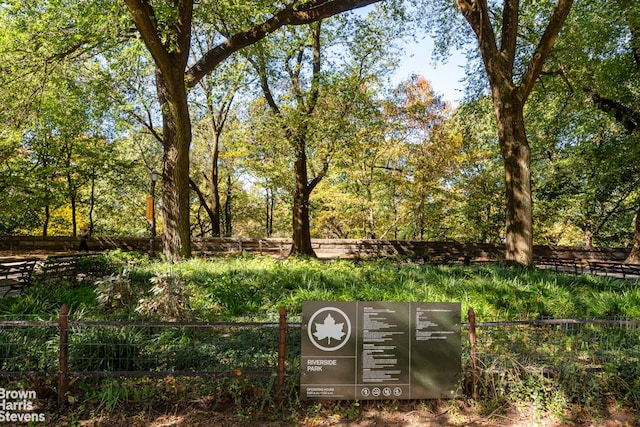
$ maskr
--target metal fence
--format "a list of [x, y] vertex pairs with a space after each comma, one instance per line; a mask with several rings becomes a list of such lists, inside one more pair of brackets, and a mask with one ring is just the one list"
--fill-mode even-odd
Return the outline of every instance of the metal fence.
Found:
[[[598, 396], [615, 396], [639, 403], [640, 393], [640, 321], [619, 318], [605, 319], [541, 319], [525, 321], [497, 322], [485, 322], [474, 324], [472, 311], [470, 311], [469, 336], [469, 371], [466, 391], [476, 400], [481, 389], [485, 395], [510, 394], [509, 387], [527, 383], [536, 384], [543, 378], [551, 381], [567, 395], [580, 399], [592, 400]], [[536, 387], [531, 387], [531, 393], [537, 393]], [[584, 390], [588, 390], [589, 396], [584, 395]]]
[[287, 325], [285, 310], [281, 309], [279, 323], [254, 322], [184, 322], [68, 321], [68, 307], [63, 306], [58, 321], [22, 320], [7, 318], [0, 320], [0, 378], [58, 377], [58, 403], [62, 405], [72, 377], [157, 377], [180, 376], [215, 377], [274, 377], [277, 393], [282, 388], [286, 374], [285, 367], [294, 368], [299, 364], [295, 346], [287, 345], [287, 336], [294, 340], [299, 332], [299, 325]]
[[640, 322], [626, 319], [537, 319], [537, 320], [503, 322], [484, 322], [476, 324], [476, 340], [470, 339], [470, 348], [475, 347], [477, 357], [482, 359], [483, 366], [478, 369], [491, 370], [496, 368], [505, 360], [517, 360], [518, 365], [526, 369], [555, 372], [565, 363], [572, 363], [589, 371], [602, 371], [613, 368], [618, 369], [627, 365], [639, 365], [640, 361]]
[[[282, 308], [278, 323], [250, 322], [230, 322], [208, 323], [185, 322], [102, 322], [68, 321], [68, 309], [62, 308], [58, 322], [9, 318], [0, 319], [0, 378], [10, 379], [41, 376], [58, 378], [58, 403], [62, 406], [71, 377], [157, 377], [180, 376], [215, 377], [266, 377], [274, 379], [276, 394], [282, 387], [286, 376], [299, 374], [300, 324], [287, 322], [286, 313]], [[527, 321], [493, 322], [476, 322], [472, 308], [468, 315], [469, 323], [463, 323], [463, 360], [465, 374], [473, 380], [475, 390], [478, 377], [483, 374], [499, 373], [511, 369], [551, 374], [560, 372], [567, 367], [593, 373], [606, 372], [622, 376], [625, 381], [640, 381], [640, 321], [621, 319], [542, 319]]]

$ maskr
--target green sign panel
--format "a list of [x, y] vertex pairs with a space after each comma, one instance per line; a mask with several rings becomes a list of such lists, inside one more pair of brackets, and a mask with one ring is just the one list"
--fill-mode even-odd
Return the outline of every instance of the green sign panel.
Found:
[[461, 374], [461, 341], [460, 330], [461, 308], [459, 303], [356, 302], [328, 302], [310, 301], [303, 303], [301, 358], [301, 396], [308, 399], [363, 400], [390, 399], [423, 399], [452, 397]]

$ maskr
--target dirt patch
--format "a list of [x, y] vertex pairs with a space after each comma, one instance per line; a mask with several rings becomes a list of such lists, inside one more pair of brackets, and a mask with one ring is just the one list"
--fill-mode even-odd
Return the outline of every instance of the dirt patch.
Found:
[[516, 408], [499, 408], [488, 414], [483, 414], [482, 408], [460, 401], [420, 401], [422, 402], [386, 403], [363, 402], [361, 406], [346, 403], [336, 404], [327, 403], [305, 408], [301, 414], [284, 414], [278, 419], [266, 418], [257, 413], [244, 415], [230, 407], [225, 409], [209, 409], [206, 402], [196, 402], [184, 408], [151, 409], [139, 414], [132, 413], [80, 418], [71, 411], [49, 425], [56, 427], [75, 425], [86, 427], [183, 427], [329, 427], [340, 426], [363, 427], [408, 427], [463, 426], [486, 427], [500, 426], [509, 427], [560, 427], [569, 426], [592, 427], [640, 427], [640, 415], [636, 408], [625, 408], [611, 407], [599, 413], [588, 414], [581, 410], [567, 411], [559, 416], [541, 412], [530, 406], [523, 405]]

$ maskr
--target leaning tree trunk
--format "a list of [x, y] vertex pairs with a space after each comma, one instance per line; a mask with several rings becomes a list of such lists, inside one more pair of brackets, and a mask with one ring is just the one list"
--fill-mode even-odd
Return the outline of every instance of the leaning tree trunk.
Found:
[[293, 202], [292, 216], [293, 240], [289, 256], [302, 256], [317, 257], [311, 243], [310, 230], [309, 207], [309, 199], [311, 191], [309, 187], [308, 180], [306, 149], [306, 144], [303, 138], [299, 138], [296, 143], [294, 168], [295, 180], [295, 186]]
[[530, 149], [526, 136], [523, 113], [523, 104], [517, 101], [512, 95], [496, 93], [497, 89], [494, 93], [494, 104], [497, 117], [499, 143], [504, 164], [505, 180], [506, 215], [505, 257], [507, 262], [512, 262], [527, 265], [533, 264], [533, 240], [532, 231], [533, 227], [531, 186]]
[[157, 71], [157, 83], [159, 99], [162, 105], [163, 123], [163, 143], [164, 147], [163, 168], [162, 203], [163, 225], [163, 252], [166, 258], [172, 262], [191, 257], [189, 185], [189, 151], [191, 140], [191, 128], [186, 89], [182, 81], [182, 75], [178, 75], [180, 83], [174, 82], [170, 91], [163, 76]]
[[77, 211], [76, 200], [76, 196], [72, 193], [70, 196], [71, 212], [72, 230], [72, 234], [74, 237], [77, 236]]

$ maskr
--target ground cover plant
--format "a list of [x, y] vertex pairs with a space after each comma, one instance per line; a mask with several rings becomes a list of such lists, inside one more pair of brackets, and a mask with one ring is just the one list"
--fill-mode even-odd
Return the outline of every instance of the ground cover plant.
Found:
[[[289, 322], [300, 322], [302, 302], [307, 300], [380, 301], [461, 301], [463, 317], [472, 306], [479, 322], [542, 319], [640, 319], [640, 292], [635, 282], [494, 265], [470, 266], [433, 266], [404, 259], [319, 261], [310, 259], [281, 260], [247, 255], [206, 259], [196, 258], [177, 264], [161, 263], [122, 253], [112, 253], [95, 262], [100, 265], [100, 277], [35, 284], [27, 296], [0, 299], [0, 316], [56, 320], [63, 302], [71, 307], [71, 320], [255, 321], [277, 322], [279, 307], [287, 308]], [[258, 329], [216, 333], [179, 329], [150, 334], [128, 328], [77, 330], [70, 347], [75, 370], [188, 370], [219, 369], [238, 373], [224, 378], [156, 378], [118, 380], [87, 378], [77, 380], [70, 390], [71, 407], [58, 415], [60, 420], [94, 417], [98, 414], [159, 411], [153, 404], [188, 407], [196, 402], [208, 411], [233, 412], [235, 421], [280, 420], [285, 425], [295, 424], [299, 419], [318, 420], [328, 413], [355, 421], [373, 406], [392, 412], [398, 403], [303, 402], [298, 398], [299, 331], [294, 328], [289, 331], [284, 405], [273, 400], [273, 378], [250, 378], [241, 373], [246, 369], [274, 370], [277, 329]], [[494, 416], [525, 403], [541, 413], [550, 413], [559, 419], [574, 420], [576, 416], [599, 417], [610, 405], [627, 408], [640, 408], [640, 335], [638, 327], [579, 325], [510, 326], [479, 329], [478, 355], [482, 374], [472, 390], [467, 330], [463, 328], [463, 376], [458, 399], [449, 403], [448, 413], [462, 405], [473, 405], [482, 417]], [[57, 346], [49, 328], [0, 331], [0, 348], [7, 364], [29, 363], [28, 369], [47, 369]], [[19, 337], [30, 356], [22, 362], [13, 343]], [[42, 345], [28, 347], [24, 337], [31, 343], [41, 337]], [[53, 389], [54, 384], [38, 383], [37, 387]], [[214, 368], [209, 360], [216, 354]]]

